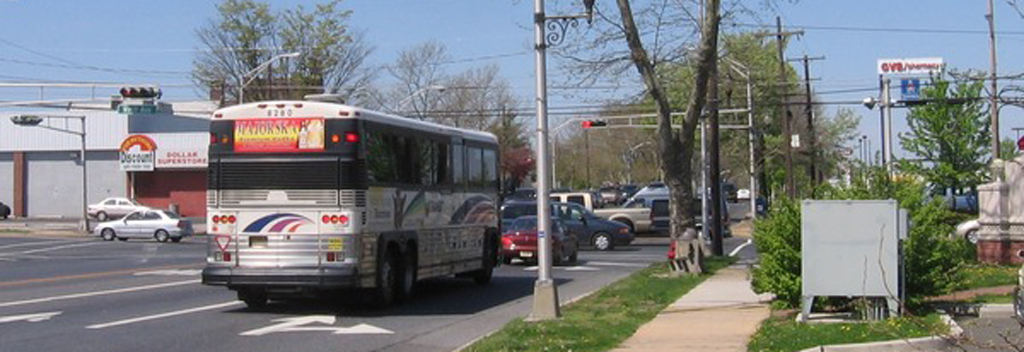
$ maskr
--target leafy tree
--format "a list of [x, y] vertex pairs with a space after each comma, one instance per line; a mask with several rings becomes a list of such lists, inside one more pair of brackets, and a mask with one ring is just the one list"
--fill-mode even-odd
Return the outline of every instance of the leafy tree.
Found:
[[986, 167], [988, 163], [988, 145], [990, 138], [987, 109], [979, 98], [983, 87], [982, 80], [969, 80], [953, 83], [936, 75], [931, 85], [921, 90], [921, 97], [929, 103], [911, 108], [907, 118], [910, 132], [900, 136], [903, 148], [917, 157], [912, 160], [900, 160], [900, 169], [920, 175], [928, 182], [943, 187], [959, 189], [978, 185], [986, 179]]

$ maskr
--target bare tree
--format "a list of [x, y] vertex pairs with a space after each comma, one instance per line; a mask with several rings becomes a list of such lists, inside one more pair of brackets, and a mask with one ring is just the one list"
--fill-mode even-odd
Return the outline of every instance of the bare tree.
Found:
[[[253, 0], [226, 0], [217, 7], [219, 16], [195, 31], [203, 49], [193, 63], [193, 79], [201, 86], [210, 89], [224, 85], [237, 88], [243, 75], [280, 53], [297, 51], [303, 54], [289, 61], [272, 63], [272, 68], [267, 70], [264, 77], [256, 77], [244, 92], [251, 100], [263, 100], [287, 96], [293, 99], [310, 92], [329, 91], [349, 93], [366, 88], [372, 80], [374, 73], [365, 62], [372, 50], [361, 33], [350, 34], [346, 23], [352, 11], [339, 9], [341, 1], [337, 0], [317, 5], [309, 12], [301, 6], [275, 14], [267, 3]], [[238, 100], [237, 89], [230, 89], [224, 93], [228, 100]]]
[[446, 47], [438, 42], [431, 41], [401, 52], [396, 63], [387, 69], [398, 82], [398, 86], [390, 95], [397, 106], [392, 107], [396, 111], [423, 120], [428, 118], [427, 112], [436, 111], [441, 101], [435, 97], [440, 93], [430, 88], [434, 86], [442, 86], [448, 78], [444, 73], [441, 66], [442, 63], [449, 60]]
[[644, 46], [628, 0], [617, 0], [621, 21], [621, 28], [630, 51], [630, 59], [642, 78], [649, 97], [654, 101], [657, 112], [657, 124], [658, 146], [665, 180], [671, 191], [670, 210], [672, 219], [671, 234], [672, 238], [679, 238], [686, 229], [694, 226], [692, 203], [693, 196], [691, 163], [694, 152], [694, 134], [697, 122], [707, 102], [710, 79], [715, 73], [717, 59], [719, 14], [719, 0], [707, 0], [701, 44], [697, 51], [694, 83], [680, 131], [675, 133], [672, 128], [671, 106], [655, 69], [655, 65]]

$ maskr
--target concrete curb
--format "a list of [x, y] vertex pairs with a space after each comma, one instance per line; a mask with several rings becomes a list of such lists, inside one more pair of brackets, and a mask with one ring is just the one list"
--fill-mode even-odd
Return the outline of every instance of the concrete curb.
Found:
[[852, 344], [829, 345], [819, 346], [799, 351], [802, 352], [875, 352], [880, 351], [884, 352], [907, 351], [943, 350], [954, 345], [953, 341], [959, 339], [963, 334], [963, 330], [946, 312], [941, 312], [940, 318], [949, 326], [950, 334], [943, 336], [930, 336], [915, 338]]
[[978, 316], [983, 318], [994, 317], [1005, 317], [1008, 315], [1013, 315], [1013, 304], [984, 304], [979, 308]]

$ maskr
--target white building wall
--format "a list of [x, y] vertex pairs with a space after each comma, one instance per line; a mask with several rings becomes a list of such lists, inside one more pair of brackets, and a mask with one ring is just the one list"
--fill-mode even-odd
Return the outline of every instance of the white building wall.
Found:
[[[74, 152], [31, 152], [26, 154], [27, 170], [26, 178], [27, 182], [27, 215], [31, 217], [52, 216], [80, 218], [82, 212], [81, 185], [81, 167]], [[89, 204], [94, 203], [110, 196], [124, 196], [126, 189], [126, 173], [119, 171], [117, 152], [88, 152], [88, 164]]]
[[14, 198], [13, 187], [14, 183], [13, 179], [14, 175], [13, 162], [13, 153], [4, 153], [0, 152], [0, 201], [9, 206], [13, 212], [14, 208], [13, 206]]

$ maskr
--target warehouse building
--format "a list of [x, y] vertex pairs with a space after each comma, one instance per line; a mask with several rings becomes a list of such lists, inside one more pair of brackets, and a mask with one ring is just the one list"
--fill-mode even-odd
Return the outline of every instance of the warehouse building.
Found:
[[[148, 206], [159, 208], [176, 208], [186, 217], [205, 217], [206, 176], [209, 117], [218, 106], [215, 100], [166, 104], [161, 102], [155, 112], [122, 114], [116, 111], [117, 102], [91, 105], [79, 105], [67, 110], [0, 111], [0, 201], [11, 206], [14, 216], [80, 218], [82, 213], [82, 167], [79, 156], [82, 141], [79, 133], [82, 129], [80, 117], [84, 117], [86, 153], [88, 204], [94, 204], [108, 197], [128, 197]], [[11, 121], [11, 116], [39, 115], [44, 119], [38, 126], [20, 126]]]

